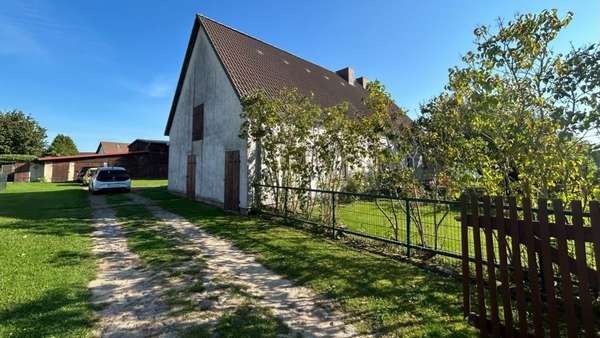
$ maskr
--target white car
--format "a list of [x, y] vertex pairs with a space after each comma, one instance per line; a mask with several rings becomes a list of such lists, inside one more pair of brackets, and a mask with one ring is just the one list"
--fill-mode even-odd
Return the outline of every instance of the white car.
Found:
[[120, 167], [100, 167], [90, 180], [89, 185], [89, 191], [92, 193], [97, 193], [103, 191], [122, 191], [129, 192], [131, 189], [131, 179], [125, 168]]

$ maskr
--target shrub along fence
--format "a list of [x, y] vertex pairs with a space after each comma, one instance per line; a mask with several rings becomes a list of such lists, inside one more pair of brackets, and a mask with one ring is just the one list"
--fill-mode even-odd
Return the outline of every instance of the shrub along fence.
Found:
[[[463, 296], [465, 313], [481, 331], [483, 336], [558, 337], [595, 337], [600, 336], [600, 300], [599, 296], [600, 276], [600, 205], [596, 200], [589, 203], [590, 213], [585, 213], [581, 201], [570, 202], [571, 213], [564, 211], [562, 201], [552, 200], [552, 209], [548, 209], [548, 201], [543, 199], [538, 200], [538, 209], [532, 208], [530, 200], [524, 199], [520, 210], [514, 198], [509, 199], [506, 207], [502, 198], [495, 198], [492, 204], [488, 196], [481, 200], [464, 198], [461, 203]], [[476, 259], [473, 264], [470, 248], [472, 242]], [[494, 258], [485, 262], [483, 256]]]
[[[589, 212], [584, 212], [581, 202], [571, 202], [571, 210], [564, 210], [561, 201], [553, 201], [551, 210], [546, 200], [539, 200], [537, 210], [526, 198], [519, 208], [515, 199], [495, 198], [493, 205], [488, 197], [478, 200], [446, 201], [265, 185], [257, 185], [261, 197], [260, 212], [309, 226], [314, 231], [326, 232], [334, 238], [342, 237], [396, 252], [450, 268], [463, 275], [464, 314], [481, 330], [483, 335], [512, 336], [577, 336], [581, 327], [589, 338], [598, 334], [600, 313], [600, 207], [598, 202], [590, 202]], [[533, 323], [533, 331], [529, 330], [528, 323]]]
[[260, 212], [275, 216], [279, 216], [288, 220], [310, 225], [314, 230], [327, 232], [336, 238], [345, 237], [346, 239], [357, 240], [373, 245], [379, 245], [387, 250], [394, 251], [404, 255], [430, 261], [459, 269], [461, 257], [461, 243], [460, 202], [450, 201], [395, 197], [380, 195], [290, 187], [282, 187], [267, 185], [258, 185], [261, 197]]

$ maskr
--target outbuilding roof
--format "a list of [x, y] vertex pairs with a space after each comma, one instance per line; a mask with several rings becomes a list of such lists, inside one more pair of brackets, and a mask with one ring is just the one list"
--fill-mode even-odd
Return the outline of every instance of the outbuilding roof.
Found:
[[101, 149], [102, 150], [102, 154], [116, 154], [125, 153], [129, 151], [128, 148], [128, 143], [121, 142], [101, 141], [100, 142], [96, 152], [100, 154]]
[[201, 15], [197, 15], [187, 49], [182, 69], [165, 131], [165, 136], [169, 134], [172, 121], [195, 43], [200, 28], [206, 31], [209, 41], [213, 47], [238, 97], [242, 97], [260, 90], [264, 90], [269, 94], [275, 94], [284, 88], [296, 88], [305, 94], [313, 93], [315, 102], [323, 107], [331, 106], [344, 102], [348, 102], [354, 112], [367, 111], [362, 99], [368, 94], [363, 86], [352, 79], [348, 80], [334, 72], [283, 50], [249, 35]]
[[70, 161], [92, 159], [117, 157], [130, 156], [149, 153], [146, 151], [136, 151], [134, 152], [121, 153], [103, 154], [98, 154], [94, 153], [90, 154], [83, 154], [68, 156], [49, 156], [41, 157], [36, 160], [40, 161], [47, 161], [51, 162], [62, 161]]

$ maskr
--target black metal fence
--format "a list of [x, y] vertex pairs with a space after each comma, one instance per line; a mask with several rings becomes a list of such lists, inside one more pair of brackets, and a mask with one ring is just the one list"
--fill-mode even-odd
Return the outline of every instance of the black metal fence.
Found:
[[460, 206], [458, 202], [451, 201], [409, 198], [401, 198], [379, 195], [290, 187], [282, 187], [267, 185], [256, 185], [260, 195], [260, 212], [310, 226], [312, 230], [326, 232], [335, 238], [342, 238], [370, 245], [375, 245], [382, 249], [411, 257], [417, 256], [422, 259], [456, 267], [460, 267], [461, 251], [461, 239]]
[[[398, 197], [370, 194], [265, 185], [256, 185], [260, 195], [260, 212], [274, 216], [278, 216], [298, 224], [309, 225], [313, 231], [326, 232], [335, 238], [357, 241], [362, 245], [375, 246], [377, 250], [384, 250], [389, 253], [415, 257], [428, 262], [458, 270], [461, 265], [462, 246], [461, 233], [460, 202], [454, 201]], [[474, 242], [467, 245], [470, 261], [475, 262]], [[590, 246], [586, 251], [589, 257], [588, 261], [592, 266], [596, 263]], [[590, 214], [584, 211], [583, 216], [584, 227], [590, 226]], [[572, 211], [564, 210], [566, 222], [571, 222]], [[569, 253], [574, 255], [575, 247], [571, 242], [567, 243]], [[538, 210], [532, 207], [533, 217], [537, 220]], [[487, 263], [488, 258], [484, 250], [482, 260]], [[526, 258], [527, 252], [521, 248], [521, 255]], [[496, 265], [499, 258], [497, 254], [493, 259]], [[523, 210], [517, 207], [517, 212], [522, 216]], [[552, 218], [553, 210], [548, 210]], [[508, 213], [507, 206], [504, 213]], [[499, 252], [495, 246], [494, 251]]]

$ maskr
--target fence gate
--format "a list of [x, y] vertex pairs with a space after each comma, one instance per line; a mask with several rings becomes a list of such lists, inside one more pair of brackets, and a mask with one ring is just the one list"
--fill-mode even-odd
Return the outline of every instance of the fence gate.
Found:
[[564, 211], [562, 201], [552, 200], [552, 208], [548, 209], [548, 201], [542, 199], [538, 200], [538, 209], [532, 208], [530, 200], [524, 199], [519, 209], [514, 198], [509, 199], [506, 206], [502, 198], [495, 198], [493, 204], [488, 196], [480, 200], [463, 198], [461, 202], [461, 229], [464, 314], [480, 329], [482, 336], [526, 337], [564, 337], [599, 337], [600, 317], [598, 288], [600, 283], [600, 205], [596, 200], [589, 203], [589, 213], [585, 213], [581, 201], [571, 201], [570, 211]]

